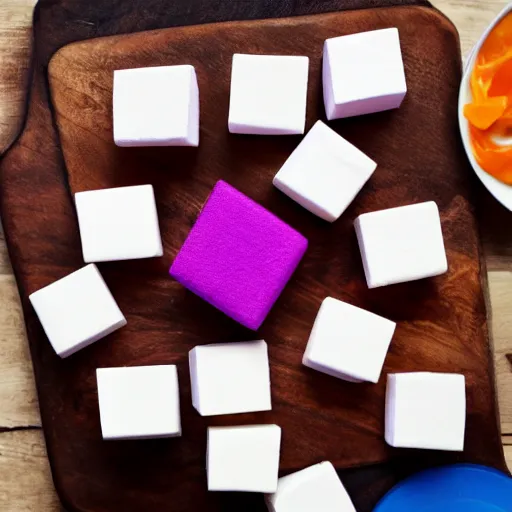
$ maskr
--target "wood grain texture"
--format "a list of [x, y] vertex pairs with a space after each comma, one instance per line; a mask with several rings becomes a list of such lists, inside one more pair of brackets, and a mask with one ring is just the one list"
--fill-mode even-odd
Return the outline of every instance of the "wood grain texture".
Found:
[[494, 352], [495, 368], [499, 391], [499, 402], [501, 417], [501, 423], [503, 434], [512, 434], [512, 364], [507, 357], [512, 351], [511, 341], [512, 325], [512, 314], [510, 306], [510, 298], [512, 291], [512, 273], [505, 271], [494, 271], [489, 274], [489, 284], [491, 295], [492, 312], [493, 320], [492, 324], [493, 332]]
[[0, 320], [2, 327], [0, 331], [0, 373], [2, 377], [2, 386], [0, 386], [0, 428], [6, 428], [32, 426], [40, 426], [40, 420], [39, 416], [28, 347], [25, 341], [25, 331], [16, 284], [13, 276], [0, 275]]
[[37, 0], [3, 0], [0, 4], [0, 148], [0, 155], [14, 139], [21, 125], [26, 99], [26, 87], [28, 83], [29, 58], [32, 47], [32, 10]]
[[512, 446], [507, 445], [507, 446], [504, 447], [505, 451], [506, 461], [507, 459], [508, 467], [511, 468], [512, 466]]
[[53, 489], [47, 456], [42, 432], [38, 430], [18, 430], [0, 434], [0, 511], [5, 512], [59, 512], [61, 508], [57, 497]]
[[[62, 30], [49, 31], [47, 27], [58, 26], [62, 21], [62, 15], [54, 16], [49, 5], [43, 10], [40, 36], [51, 42], [39, 50], [43, 62], [59, 44], [59, 37], [62, 41], [84, 37], [86, 32], [88, 38], [98, 34], [108, 32], [113, 24], [109, 22], [109, 16], [95, 16], [93, 7], [76, 4], [76, 9], [68, 5], [66, 12], [66, 31]], [[479, 27], [485, 25], [497, 12], [505, 2], [477, 1], [438, 0], [433, 3], [442, 10], [448, 11], [454, 19], [462, 35], [462, 46], [465, 54], [474, 41], [472, 37], [479, 36]], [[25, 138], [23, 142], [28, 144], [34, 154], [35, 163], [38, 150], [42, 158], [53, 155], [51, 143], [42, 148], [39, 143], [49, 135], [48, 140], [52, 139], [48, 125], [48, 118], [44, 109], [34, 108], [31, 112], [31, 119], [40, 122], [32, 124], [33, 136]], [[53, 511], [58, 509], [39, 501], [35, 493], [18, 492], [15, 482], [23, 480], [12, 478], [12, 484], [4, 489], [5, 495], [4, 503], [17, 503], [11, 510], [24, 510]], [[486, 254], [488, 258], [488, 267], [491, 271], [496, 268], [510, 270], [510, 241], [502, 229], [500, 236], [493, 237], [490, 244], [486, 244]], [[36, 475], [39, 470], [20, 454], [15, 456], [19, 463], [10, 465], [9, 469], [22, 476], [31, 471]], [[495, 296], [491, 284], [491, 299], [493, 306], [502, 300], [501, 315], [511, 315], [512, 308], [506, 306], [510, 301], [511, 295], [507, 295], [503, 286], [503, 292]], [[9, 35], [9, 47], [2, 45], [7, 51], [16, 52], [16, 45], [12, 42], [18, 40], [25, 45], [29, 32], [21, 30], [16, 34]], [[2, 385], [16, 394], [19, 381], [15, 379], [10, 379], [4, 372], [0, 377]], [[123, 22], [123, 31], [141, 28], [139, 21], [133, 15]], [[153, 28], [160, 23], [165, 25], [169, 20], [159, 11], [153, 11], [154, 17]], [[45, 96], [43, 88], [33, 89], [37, 102], [45, 103]], [[2, 92], [19, 94], [18, 84], [10, 82]], [[49, 480], [40, 480], [34, 476], [32, 480], [35, 488], [41, 489], [44, 482], [50, 486]], [[504, 332], [502, 337], [504, 346], [511, 346], [512, 334]], [[24, 342], [23, 332], [12, 337], [10, 343], [19, 344]], [[21, 393], [17, 402], [20, 409], [25, 408]], [[192, 2], [190, 10], [193, 16], [197, 8], [197, 2]], [[507, 375], [498, 373], [499, 383], [503, 382]], [[502, 404], [507, 402], [507, 397], [501, 392]], [[42, 132], [41, 137], [34, 136], [38, 129]], [[11, 118], [15, 120], [20, 116], [19, 111]], [[168, 12], [169, 17], [175, 16], [180, 13]], [[12, 438], [13, 446], [20, 442]], [[507, 410], [505, 410], [504, 418], [506, 423]], [[493, 232], [499, 232], [499, 228], [495, 228]], [[494, 324], [498, 320], [494, 314]], [[0, 508], [8, 510], [3, 504]], [[144, 10], [143, 17], [148, 13]], [[3, 109], [0, 114], [6, 114]], [[511, 460], [512, 453], [508, 453]], [[30, 164], [30, 158], [26, 163]]]
[[466, 56], [478, 40], [493, 19], [508, 2], [507, 0], [434, 0], [432, 3], [438, 8], [447, 16], [448, 16], [458, 29], [460, 35], [462, 55]]

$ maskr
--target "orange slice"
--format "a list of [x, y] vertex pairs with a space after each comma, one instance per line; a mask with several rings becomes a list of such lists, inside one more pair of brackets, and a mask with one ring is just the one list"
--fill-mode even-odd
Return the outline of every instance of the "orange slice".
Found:
[[508, 99], [505, 95], [493, 98], [491, 97], [486, 99], [484, 103], [472, 103], [465, 105], [463, 113], [467, 120], [475, 127], [481, 130], [486, 130], [492, 126], [498, 119], [502, 117], [506, 110], [508, 105]]
[[471, 128], [472, 144], [475, 158], [481, 167], [487, 172], [499, 180], [507, 184], [512, 185], [512, 146], [502, 146], [498, 145], [488, 138], [484, 132], [480, 131], [475, 128]]
[[481, 168], [502, 182], [512, 185], [512, 144], [506, 144], [508, 138], [512, 138], [512, 15], [508, 15], [497, 24], [488, 36], [479, 51], [470, 78], [470, 85], [472, 97], [471, 103], [465, 105], [463, 113], [469, 123], [471, 145], [474, 156]]

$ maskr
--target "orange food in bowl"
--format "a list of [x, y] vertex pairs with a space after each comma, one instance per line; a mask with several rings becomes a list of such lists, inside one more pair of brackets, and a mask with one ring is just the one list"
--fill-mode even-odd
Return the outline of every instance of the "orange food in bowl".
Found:
[[502, 19], [492, 30], [480, 49], [477, 55], [470, 79], [472, 102], [464, 106], [464, 114], [470, 125], [470, 139], [474, 156], [481, 168], [499, 180], [508, 184], [512, 185], [512, 13]]

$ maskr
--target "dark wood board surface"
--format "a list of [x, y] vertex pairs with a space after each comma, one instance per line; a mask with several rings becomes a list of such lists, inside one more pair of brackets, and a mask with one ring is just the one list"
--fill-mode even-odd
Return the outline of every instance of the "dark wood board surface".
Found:
[[[50, 48], [55, 49], [57, 40], [91, 37], [97, 34], [151, 27], [152, 19], [143, 27], [134, 22], [134, 12], [126, 12], [116, 20], [104, 18], [92, 25], [86, 8], [81, 18], [67, 14], [65, 2], [41, 5], [36, 22], [37, 54], [29, 117], [25, 132], [2, 164], [2, 213], [24, 304], [50, 459], [60, 496], [70, 510], [161, 510], [173, 503], [171, 510], [205, 510], [203, 442], [184, 444], [178, 453], [174, 441], [108, 444], [100, 442], [92, 366], [101, 359], [99, 365], [171, 362], [170, 356], [180, 359], [180, 375], [186, 397], [189, 381], [183, 364], [187, 343], [217, 341], [220, 334], [230, 340], [249, 335], [196, 299], [181, 291], [169, 280], [162, 281], [155, 276], [165, 271], [205, 197], [211, 182], [200, 183], [197, 194], [189, 195], [187, 214], [171, 200], [169, 174], [173, 173], [178, 190], [187, 190], [187, 174], [196, 164], [190, 153], [180, 152], [181, 169], [172, 169], [168, 149], [159, 152], [134, 150], [129, 158], [116, 156], [114, 161], [127, 163], [126, 174], [87, 173], [71, 166], [70, 185], [72, 189], [150, 181], [161, 187], [157, 194], [161, 216], [178, 224], [175, 239], [164, 235], [166, 254], [161, 261], [137, 262], [103, 265], [101, 269], [129, 318], [142, 328], [102, 342], [65, 362], [54, 356], [26, 301], [27, 294], [81, 266], [79, 243], [68, 185], [50, 113], [44, 72]], [[450, 25], [432, 10], [424, 10], [419, 28], [403, 21], [405, 31], [426, 30], [437, 51], [430, 48], [426, 70], [412, 54], [408, 64], [411, 73], [427, 76], [429, 93], [417, 101], [427, 118], [433, 116], [439, 124], [426, 141], [408, 137], [406, 177], [414, 177], [418, 187], [412, 200], [422, 200], [425, 193], [439, 201], [443, 214], [443, 226], [450, 240], [451, 274], [433, 287], [424, 283], [375, 292], [364, 290], [354, 238], [347, 236], [348, 246], [332, 245], [333, 268], [340, 271], [336, 278], [343, 287], [340, 297], [350, 298], [381, 313], [406, 322], [402, 347], [409, 356], [408, 333], [418, 342], [411, 361], [427, 352], [432, 333], [427, 331], [426, 342], [413, 325], [419, 292], [421, 319], [442, 307], [441, 331], [454, 331], [458, 348], [464, 340], [464, 350], [454, 351], [450, 340], [445, 355], [430, 353], [432, 368], [421, 365], [407, 369], [434, 369], [451, 359], [450, 371], [465, 370], [470, 384], [468, 448], [464, 455], [399, 453], [386, 449], [377, 426], [383, 411], [369, 410], [361, 436], [371, 440], [360, 452], [351, 445], [358, 432], [343, 420], [332, 445], [345, 465], [377, 461], [403, 454], [403, 463], [343, 472], [343, 477], [361, 511], [370, 509], [385, 489], [403, 475], [417, 467], [456, 460], [469, 460], [504, 467], [496, 418], [492, 374], [480, 277], [479, 251], [473, 212], [469, 204], [472, 185], [455, 131], [455, 106], [441, 110], [436, 102], [453, 100], [460, 71], [457, 40]], [[328, 228], [270, 188], [261, 188], [260, 181], [236, 181], [248, 176], [228, 166], [221, 175], [268, 206], [326, 248]], [[281, 329], [294, 309], [294, 289], [304, 288], [299, 274], [276, 307], [275, 311], [261, 331], [282, 361], [279, 370], [287, 368], [290, 347], [296, 360], [307, 340], [307, 321], [312, 320], [320, 295], [301, 292], [309, 317], [296, 326], [302, 337], [273, 341], [272, 329]], [[339, 399], [363, 415], [368, 388], [376, 398], [384, 388], [354, 387], [308, 371], [304, 375], [321, 384], [324, 414], [314, 421], [331, 421], [340, 406]], [[172, 332], [163, 332], [173, 310], [167, 307], [174, 292], [189, 307], [209, 318], [173, 353]], [[261, 509], [257, 496], [215, 496], [209, 505], [210, 510]], [[312, 445], [284, 444], [283, 468], [291, 469], [312, 455], [322, 442], [315, 437]], [[388, 174], [382, 198], [373, 188], [375, 208], [408, 190], [408, 182]], [[334, 125], [371, 155], [366, 124]], [[193, 440], [202, 438], [205, 423], [196, 417], [184, 399], [184, 425]], [[275, 389], [278, 402], [293, 423], [295, 389]], [[95, 117], [94, 132], [105, 133], [109, 130], [101, 116], [93, 116], [90, 111], [109, 108], [91, 104], [81, 111], [78, 132], [84, 119]], [[387, 152], [389, 134], [374, 149], [388, 154], [387, 170], [401, 165], [402, 147]], [[181, 470], [177, 481], [167, 469], [172, 457], [195, 461], [195, 469]], [[271, 143], [269, 158], [283, 157], [299, 140], [291, 137], [288, 142]], [[37, 28], [57, 18], [65, 33], [43, 38]], [[271, 176], [273, 161], [260, 154], [252, 168]], [[132, 170], [148, 157], [154, 168], [144, 168], [144, 179]], [[400, 354], [395, 349], [388, 360], [388, 368], [400, 367]], [[387, 114], [373, 116], [373, 126], [390, 125]], [[168, 32], [150, 36], [153, 45], [174, 37]], [[246, 151], [250, 138], [236, 140], [237, 156]], [[313, 90], [308, 127], [313, 122], [316, 94]], [[192, 33], [205, 36], [212, 27], [193, 27]], [[79, 96], [84, 80], [65, 94]], [[153, 303], [137, 284], [152, 288]], [[113, 52], [106, 42], [98, 42], [104, 55]], [[365, 203], [358, 203], [346, 215], [353, 217]], [[399, 9], [391, 12], [393, 24], [400, 23]], [[171, 497], [173, 487], [180, 486], [179, 497]], [[396, 310], [400, 298], [406, 301], [405, 309]], [[281, 372], [272, 381], [287, 383]], [[213, 124], [225, 125], [225, 119], [212, 119]], [[312, 76], [312, 83], [316, 92], [319, 81]], [[432, 102], [431, 88], [440, 95]], [[425, 155], [424, 146], [432, 147], [431, 155]], [[303, 274], [309, 288], [310, 271]], [[347, 258], [346, 269], [340, 267], [342, 258]], [[444, 182], [433, 178], [441, 171]], [[253, 421], [248, 415], [235, 421]], [[322, 255], [313, 254], [312, 265]], [[201, 69], [204, 78], [208, 76], [207, 67]], [[191, 22], [207, 20], [191, 16]], [[349, 229], [340, 223], [339, 232]], [[149, 333], [156, 343], [146, 341]], [[104, 64], [95, 61], [97, 71]], [[70, 68], [69, 78], [78, 72]], [[306, 259], [302, 270], [310, 269]], [[442, 295], [432, 301], [432, 293]], [[381, 22], [387, 19], [378, 11]]]
[[[468, 208], [463, 182], [457, 169], [456, 136], [451, 119], [437, 106], [450, 104], [459, 77], [457, 59], [445, 59], [458, 54], [451, 26], [440, 16], [417, 6], [262, 21], [237, 22], [172, 29], [72, 44], [59, 51], [49, 64], [50, 89], [71, 192], [151, 182], [155, 188], [165, 251], [163, 259], [101, 265], [130, 324], [106, 341], [81, 354], [74, 378], [66, 382], [67, 394], [90, 396], [87, 430], [90, 444], [84, 444], [83, 433], [67, 435], [70, 442], [90, 451], [99, 434], [93, 374], [96, 367], [168, 362], [179, 364], [184, 418], [184, 438], [173, 445], [164, 464], [168, 476], [190, 469], [204, 475], [204, 442], [206, 425], [275, 422], [284, 428], [281, 468], [286, 473], [328, 458], [339, 468], [379, 463], [400, 454], [388, 448], [382, 437], [385, 378], [377, 385], [353, 386], [302, 367], [301, 359], [316, 312], [325, 295], [335, 296], [400, 322], [385, 367], [385, 372], [421, 370], [462, 372], [467, 376], [469, 412], [467, 448], [463, 459], [473, 461], [488, 457], [478, 424], [493, 411], [487, 368], [480, 365], [486, 344], [475, 225]], [[396, 25], [400, 31], [409, 89], [408, 97], [400, 110], [331, 124], [379, 164], [378, 172], [339, 222], [329, 226], [294, 204], [272, 188], [272, 178], [301, 137], [236, 137], [226, 130], [232, 53], [265, 53], [309, 55], [310, 69], [307, 128], [323, 115], [321, 103], [321, 55], [323, 42], [327, 37]], [[259, 333], [269, 344], [274, 409], [271, 413], [202, 419], [191, 409], [187, 370], [187, 352], [199, 343], [255, 338], [253, 333], [247, 332], [169, 279], [166, 271], [186, 237], [213, 185], [222, 177], [278, 215], [307, 236], [311, 246], [302, 264]], [[201, 101], [201, 148], [117, 148], [112, 142], [112, 78], [114, 69], [184, 63], [194, 64], [199, 78]], [[436, 279], [379, 290], [366, 290], [352, 222], [361, 213], [433, 198], [440, 205], [451, 272]], [[101, 447], [88, 457], [98, 473], [114, 459]], [[434, 140], [424, 141], [424, 133], [436, 133]]]

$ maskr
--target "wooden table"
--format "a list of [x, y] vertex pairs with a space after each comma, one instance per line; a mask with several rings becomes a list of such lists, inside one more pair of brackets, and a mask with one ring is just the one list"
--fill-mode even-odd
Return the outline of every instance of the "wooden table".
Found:
[[[0, 509], [4, 512], [19, 512], [23, 511], [54, 512], [61, 509], [53, 487], [43, 439], [22, 315], [17, 291], [3, 237], [0, 231]], [[483, 236], [488, 268], [494, 347], [504, 446], [509, 465], [512, 470], [512, 360], [507, 360], [506, 354], [512, 354], [512, 236], [504, 230], [503, 235]], [[35, 0], [2, 0], [0, 7], [0, 154], [8, 147], [20, 128], [26, 87], [32, 16]], [[451, 18], [460, 32], [463, 55], [467, 53], [488, 24], [508, 1], [502, 0], [430, 0]]]

